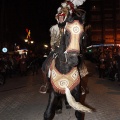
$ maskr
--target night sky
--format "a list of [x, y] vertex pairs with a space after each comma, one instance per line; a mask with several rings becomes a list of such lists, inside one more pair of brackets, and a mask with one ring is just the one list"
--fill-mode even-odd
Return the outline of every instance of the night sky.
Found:
[[0, 34], [4, 35], [3, 40], [9, 41], [13, 43], [20, 44], [18, 43], [24, 44], [24, 40], [27, 35], [26, 31], [26, 27], [27, 28], [31, 30], [31, 39], [32, 39], [36, 42], [34, 43], [39, 43], [43, 44], [44, 42], [46, 43], [50, 43], [50, 34], [49, 30], [51, 26], [57, 23], [57, 22], [55, 19], [55, 15], [57, 12], [58, 7], [60, 7], [61, 3], [65, 0], [0, 0], [0, 13], [1, 17], [0, 22], [1, 23], [0, 26], [1, 33]]
[[50, 41], [50, 37], [49, 28], [53, 25], [57, 23], [57, 22], [55, 19], [55, 14], [57, 13], [57, 9], [60, 5], [63, 0], [3, 0], [0, 2], [1, 10], [1, 17], [2, 15], [1, 21], [2, 27], [5, 32], [6, 39], [13, 42], [19, 42], [23, 41], [26, 36], [26, 28], [30, 29], [31, 31], [31, 37], [35, 42], [39, 42], [43, 43], [44, 41], [49, 43]]

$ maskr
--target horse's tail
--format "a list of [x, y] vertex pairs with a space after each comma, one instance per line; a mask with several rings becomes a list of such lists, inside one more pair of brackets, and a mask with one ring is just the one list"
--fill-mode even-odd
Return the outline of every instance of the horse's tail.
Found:
[[71, 94], [69, 88], [65, 87], [65, 92], [67, 100], [70, 106], [74, 108], [76, 110], [83, 112], [91, 112], [93, 111], [89, 108], [83, 105], [79, 102], [76, 102], [74, 98]]

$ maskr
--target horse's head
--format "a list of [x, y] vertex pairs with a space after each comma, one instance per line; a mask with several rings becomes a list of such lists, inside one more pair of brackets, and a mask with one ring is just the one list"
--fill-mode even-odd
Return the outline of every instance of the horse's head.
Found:
[[66, 2], [63, 2], [59, 8], [58, 7], [57, 13], [55, 17], [57, 21], [59, 26], [61, 27], [65, 26], [66, 22], [67, 22], [68, 20], [69, 22], [72, 17], [71, 16], [73, 12], [74, 8], [74, 7], [73, 3], [69, 1], [64, 1]]
[[58, 57], [56, 59], [57, 62], [56, 67], [59, 68], [61, 67], [62, 68], [67, 71], [69, 71], [65, 69], [70, 69], [78, 65], [79, 61], [78, 62], [78, 58], [80, 51], [80, 40], [83, 33], [84, 32], [83, 27], [85, 15], [85, 11], [80, 9], [75, 8], [74, 4], [71, 1], [65, 0], [58, 9], [58, 11], [55, 17], [58, 23], [58, 27], [63, 30], [63, 33], [61, 39], [59, 48], [57, 52], [58, 53]]
[[57, 13], [55, 17], [56, 21], [57, 20], [59, 27], [64, 27], [66, 24], [66, 22], [70, 22], [77, 19], [78, 20], [83, 24], [85, 23], [85, 19], [86, 11], [85, 11], [82, 9], [80, 9], [74, 6], [74, 5], [71, 1], [65, 0], [65, 2], [63, 2], [59, 8], [58, 7]]

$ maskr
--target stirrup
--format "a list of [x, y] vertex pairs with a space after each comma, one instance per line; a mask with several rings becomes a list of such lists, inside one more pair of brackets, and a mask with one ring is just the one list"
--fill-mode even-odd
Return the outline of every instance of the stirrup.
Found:
[[43, 94], [46, 94], [48, 89], [48, 87], [47, 82], [46, 84], [41, 86], [39, 92]]

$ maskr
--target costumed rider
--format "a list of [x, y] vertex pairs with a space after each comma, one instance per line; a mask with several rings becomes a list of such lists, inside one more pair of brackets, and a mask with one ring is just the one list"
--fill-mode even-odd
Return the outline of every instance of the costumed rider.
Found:
[[[55, 20], [56, 19], [58, 24], [54, 25], [50, 28], [50, 33], [51, 39], [50, 41], [51, 49], [50, 53], [42, 65], [42, 69], [45, 85], [41, 86], [40, 91], [40, 93], [46, 93], [48, 89], [49, 81], [48, 79], [49, 75], [49, 69], [52, 61], [56, 56], [57, 58], [57, 52], [59, 49], [59, 48], [61, 37], [64, 37], [65, 26], [66, 27], [68, 22], [73, 22], [75, 20], [79, 20], [82, 25], [83, 26], [84, 26], [85, 20], [85, 16], [86, 12], [84, 10], [76, 8], [79, 7], [77, 6], [84, 4], [82, 3], [86, 1], [85, 0], [79, 1], [78, 1], [79, 3], [76, 2], [76, 0], [75, 1], [71, 0], [65, 0], [65, 2], [61, 3], [61, 7], [58, 8], [57, 13], [55, 16]], [[81, 44], [79, 45], [81, 46], [80, 49], [81, 49], [80, 52], [84, 47], [86, 42], [86, 38], [87, 36], [85, 32], [82, 32], [82, 34], [80, 40]], [[86, 76], [88, 73], [86, 69], [85, 65], [81, 65], [81, 62], [80, 64], [80, 68], [81, 66], [80, 70], [82, 74], [80, 74], [82, 78], [83, 77]], [[82, 58], [82, 55], [80, 55], [80, 58], [83, 62]], [[84, 71], [83, 69], [85, 69], [85, 73]], [[83, 53], [79, 53], [81, 54]]]

